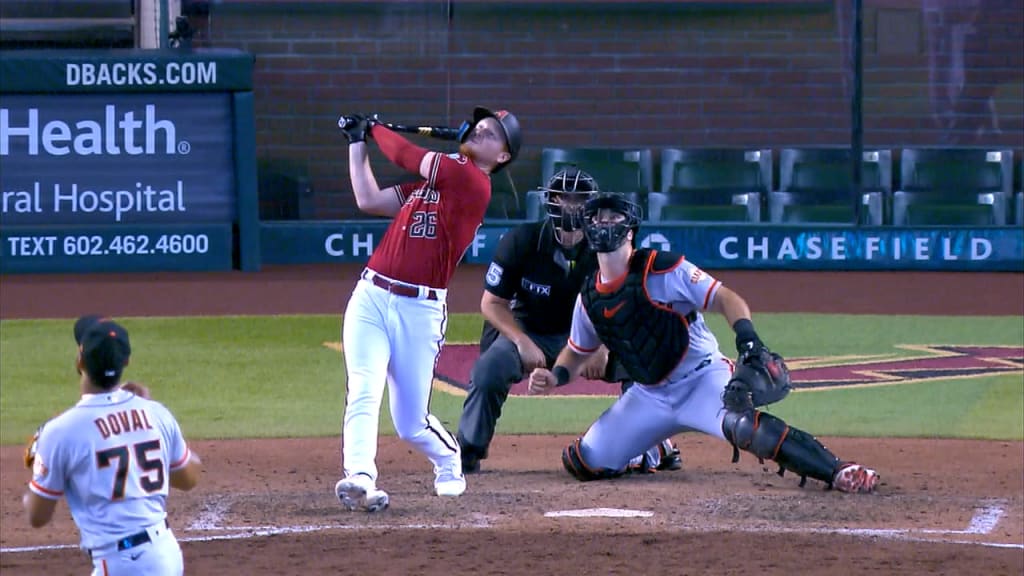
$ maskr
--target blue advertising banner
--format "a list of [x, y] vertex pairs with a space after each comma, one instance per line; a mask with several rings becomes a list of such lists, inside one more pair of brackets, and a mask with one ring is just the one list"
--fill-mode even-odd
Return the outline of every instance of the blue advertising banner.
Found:
[[232, 106], [230, 93], [136, 94], [0, 94], [0, 224], [6, 226], [59, 225], [111, 225], [186, 222], [229, 222], [236, 218], [236, 201]]
[[198, 92], [248, 91], [252, 89], [253, 57], [249, 54], [229, 49], [202, 49], [188, 52], [148, 50], [81, 50], [67, 51], [51, 50], [12, 50], [0, 52], [0, 92], [13, 93], [128, 92]]
[[[1015, 227], [971, 228], [914, 228], [910, 229], [833, 227], [690, 225], [662, 225], [641, 227], [641, 245], [680, 252], [706, 269], [886, 270], [1011, 271], [1024, 271], [1024, 230]], [[262, 263], [267, 264], [338, 262], [365, 262], [385, 231], [387, 221], [324, 221], [320, 222], [271, 222], [261, 224]], [[466, 263], [489, 263], [500, 237], [515, 223], [487, 223], [479, 229], [465, 256]]]
[[211, 224], [134, 225], [91, 227], [0, 227], [0, 273], [143, 271], [222, 270], [231, 268], [233, 235], [231, 223]]

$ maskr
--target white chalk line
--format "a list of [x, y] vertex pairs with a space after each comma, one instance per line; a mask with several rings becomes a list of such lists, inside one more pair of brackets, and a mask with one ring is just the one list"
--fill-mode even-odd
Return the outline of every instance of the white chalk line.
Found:
[[[743, 532], [805, 534], [833, 534], [863, 537], [878, 537], [905, 541], [978, 546], [1024, 550], [1024, 544], [991, 542], [970, 540], [928, 537], [921, 535], [940, 536], [985, 535], [991, 533], [1005, 512], [1004, 501], [996, 501], [981, 508], [977, 508], [966, 530], [838, 528], [761, 528], [729, 527], [725, 528], [697, 527], [683, 528], [689, 531], [706, 532], [737, 531]], [[219, 526], [212, 522], [220, 519], [227, 506], [215, 502], [201, 513], [185, 530], [190, 531], [227, 532], [235, 533], [179, 537], [181, 543], [248, 539], [285, 534], [300, 534], [335, 530], [349, 531], [372, 530], [476, 529], [494, 527], [479, 515], [474, 522], [449, 524], [415, 524], [345, 525], [341, 524], [278, 526]], [[76, 545], [63, 544], [0, 548], [0, 553], [21, 553], [80, 548]]]
[[[285, 526], [227, 526], [219, 527], [215, 526], [188, 530], [222, 532], [236, 532], [232, 534], [221, 534], [178, 537], [177, 540], [182, 543], [195, 542], [206, 542], [226, 540], [240, 540], [286, 534], [296, 534], [337, 530], [355, 531], [380, 529], [387, 530], [413, 530], [436, 529], [487, 528], [478, 523], [461, 525], [451, 524], [392, 524], [370, 525], [307, 525]], [[0, 553], [19, 553], [69, 549], [79, 549], [79, 545], [69, 544], [46, 545], [0, 548]]]

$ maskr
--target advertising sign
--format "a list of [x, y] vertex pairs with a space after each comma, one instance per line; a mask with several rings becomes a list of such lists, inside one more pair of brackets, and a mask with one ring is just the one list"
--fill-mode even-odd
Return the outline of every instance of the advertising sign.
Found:
[[[706, 269], [881, 270], [1024, 271], [1024, 230], [1012, 227], [974, 228], [921, 228], [907, 229], [789, 226], [735, 226], [717, 224], [713, 225], [675, 225], [641, 226], [639, 245], [679, 252]], [[262, 223], [261, 228], [263, 263], [268, 264], [334, 262], [366, 262], [382, 237], [387, 224], [376, 222], [318, 222], [314, 223]], [[484, 223], [465, 253], [465, 262], [486, 264], [492, 258], [498, 242], [510, 226]]]
[[0, 94], [0, 226], [57, 225], [108, 225], [189, 222], [231, 222], [236, 216], [231, 96], [227, 93], [34, 95]]

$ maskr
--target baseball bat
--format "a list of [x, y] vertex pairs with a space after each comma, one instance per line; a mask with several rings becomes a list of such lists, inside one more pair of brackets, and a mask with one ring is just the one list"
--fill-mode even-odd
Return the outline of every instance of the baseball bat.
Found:
[[[399, 132], [417, 134], [442, 140], [453, 141], [458, 140], [460, 130], [458, 128], [434, 126], [412, 126], [381, 121], [378, 121], [378, 123], [394, 131]], [[355, 118], [347, 116], [340, 116], [338, 122], [339, 128], [344, 129], [349, 127], [356, 123]]]

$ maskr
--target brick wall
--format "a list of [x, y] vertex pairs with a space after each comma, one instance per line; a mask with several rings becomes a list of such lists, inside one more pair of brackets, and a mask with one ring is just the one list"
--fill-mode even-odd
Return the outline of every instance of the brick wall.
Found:
[[[848, 144], [850, 127], [846, 64], [847, 14], [836, 12], [830, 4], [801, 8], [682, 9], [671, 3], [613, 4], [607, 7], [562, 2], [555, 8], [534, 5], [454, 2], [274, 3], [232, 1], [216, 5], [208, 16], [193, 17], [200, 32], [197, 45], [240, 48], [255, 54], [257, 150], [261, 159], [290, 160], [307, 167], [316, 195], [316, 215], [324, 219], [357, 216], [348, 183], [346, 145], [334, 124], [339, 113], [374, 111], [397, 121], [457, 125], [476, 103], [515, 111], [524, 128], [524, 150], [508, 177], [496, 177], [491, 216], [516, 215], [515, 196], [539, 184], [539, 152], [543, 146], [595, 146], [636, 147], [729, 146], [773, 147]], [[967, 102], [979, 105], [953, 105], [936, 96], [933, 100], [959, 122], [935, 119], [930, 88], [929, 53], [943, 54], [941, 39], [963, 10], [947, 9], [937, 21], [929, 6], [946, 0], [926, 0], [927, 6], [891, 0], [867, 7], [864, 22], [864, 116], [865, 146], [967, 145], [1024, 147], [1024, 92], [1021, 88], [1024, 0], [983, 0], [986, 18], [974, 24], [989, 32], [968, 46]], [[387, 184], [405, 178], [374, 153], [379, 180]], [[416, 139], [423, 145], [448, 150], [447, 144]], [[992, 131], [992, 118], [997, 118], [1000, 132]]]

